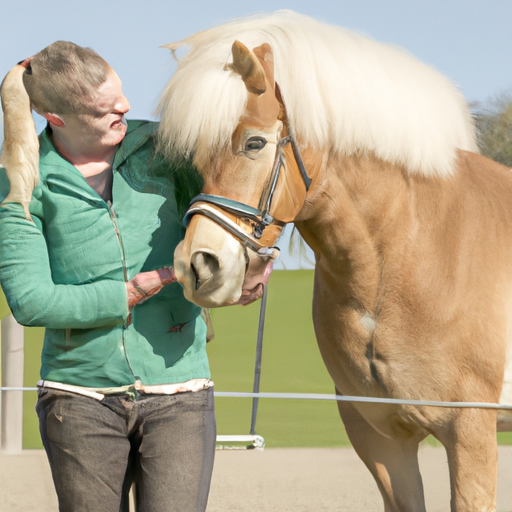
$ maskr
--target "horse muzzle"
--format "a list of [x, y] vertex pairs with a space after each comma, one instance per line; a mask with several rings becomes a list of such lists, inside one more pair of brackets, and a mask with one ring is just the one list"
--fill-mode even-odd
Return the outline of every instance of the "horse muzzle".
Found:
[[265, 256], [248, 249], [218, 224], [204, 216], [198, 215], [191, 220], [191, 226], [184, 240], [177, 246], [174, 256], [174, 267], [177, 279], [182, 285], [187, 299], [201, 306], [210, 308], [249, 303], [256, 298], [259, 283], [266, 284], [270, 273], [272, 260], [278, 255], [279, 250], [273, 249]]

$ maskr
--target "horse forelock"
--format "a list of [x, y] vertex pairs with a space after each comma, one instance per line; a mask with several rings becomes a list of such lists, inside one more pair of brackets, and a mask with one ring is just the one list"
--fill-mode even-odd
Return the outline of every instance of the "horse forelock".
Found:
[[275, 65], [275, 78], [283, 94], [290, 123], [301, 144], [348, 155], [358, 152], [373, 152], [378, 158], [402, 165], [411, 173], [446, 176], [453, 173], [457, 148], [477, 152], [474, 124], [467, 105], [462, 95], [448, 79], [432, 68], [422, 63], [400, 48], [376, 42], [370, 39], [289, 11], [279, 11], [269, 16], [242, 19], [201, 32], [169, 46], [173, 49], [184, 45], [192, 47], [179, 64], [176, 72], [165, 88], [158, 109], [161, 119], [161, 138], [165, 149], [207, 158], [208, 153], [227, 146], [243, 112], [247, 99], [247, 92], [241, 79], [226, 66], [231, 62], [231, 46], [236, 38], [252, 49], [266, 42], [272, 47]]

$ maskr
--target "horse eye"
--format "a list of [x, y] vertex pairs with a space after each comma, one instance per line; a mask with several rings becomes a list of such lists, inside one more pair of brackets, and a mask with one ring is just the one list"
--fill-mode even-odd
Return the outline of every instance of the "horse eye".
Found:
[[264, 138], [260, 137], [250, 137], [245, 143], [245, 151], [258, 151], [264, 148], [267, 143], [267, 142]]

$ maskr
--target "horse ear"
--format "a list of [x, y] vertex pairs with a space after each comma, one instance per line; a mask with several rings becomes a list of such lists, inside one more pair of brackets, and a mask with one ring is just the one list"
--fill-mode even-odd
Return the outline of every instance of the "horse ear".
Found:
[[266, 75], [267, 80], [274, 88], [274, 61], [272, 49], [268, 43], [265, 43], [260, 46], [253, 49], [253, 53], [255, 54], [263, 68]]
[[232, 46], [233, 62], [231, 68], [240, 75], [245, 84], [248, 91], [255, 94], [260, 95], [264, 93], [266, 89], [265, 72], [259, 60], [244, 44], [237, 40], [236, 39]]

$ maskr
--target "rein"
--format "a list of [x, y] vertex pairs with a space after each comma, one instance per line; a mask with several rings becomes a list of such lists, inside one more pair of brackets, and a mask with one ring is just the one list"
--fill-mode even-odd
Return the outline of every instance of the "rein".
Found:
[[[291, 135], [287, 135], [279, 140], [276, 145], [276, 151], [270, 178], [260, 197], [258, 209], [247, 204], [228, 198], [211, 194], [199, 194], [191, 200], [189, 208], [185, 214], [183, 221], [184, 226], [188, 227], [192, 217], [197, 214], [204, 215], [217, 223], [243, 244], [250, 248], [262, 257], [269, 256], [274, 252], [274, 248], [259, 242], [263, 235], [265, 228], [274, 223], [275, 219], [270, 213], [273, 199], [282, 167], [285, 163], [283, 148], [290, 143], [291, 145], [295, 161], [307, 193], [311, 184], [311, 180], [306, 172], [295, 137]], [[252, 226], [252, 234], [248, 233], [229, 217], [226, 213], [230, 214], [243, 222]]]

